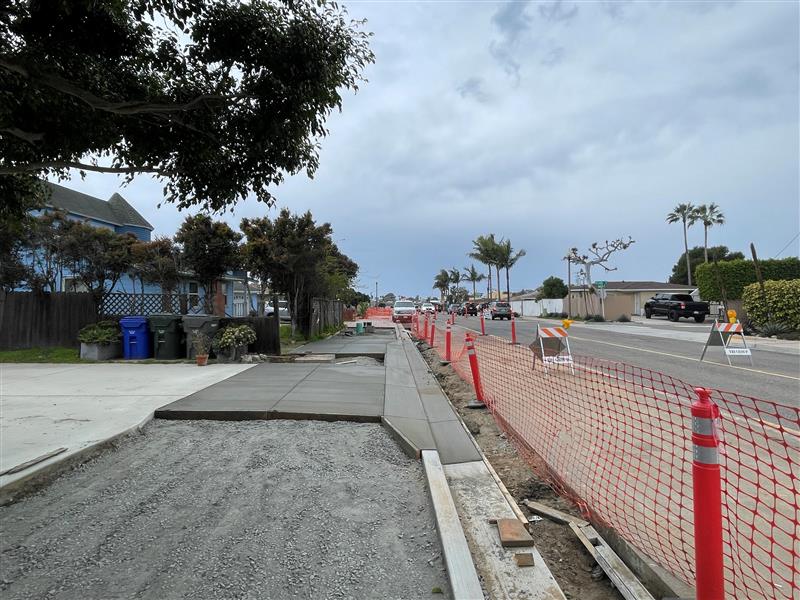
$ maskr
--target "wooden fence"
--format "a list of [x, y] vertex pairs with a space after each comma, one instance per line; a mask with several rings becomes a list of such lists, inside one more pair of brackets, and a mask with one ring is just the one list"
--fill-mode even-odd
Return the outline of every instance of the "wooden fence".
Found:
[[310, 335], [313, 337], [328, 329], [341, 326], [343, 322], [344, 306], [343, 302], [336, 300], [312, 299], [312, 306]]
[[257, 337], [256, 342], [248, 346], [248, 352], [253, 353], [276, 355], [281, 354], [280, 343], [280, 338], [278, 326], [274, 317], [227, 317], [220, 319], [220, 329], [229, 325], [239, 325], [246, 324], [253, 328]]
[[58, 293], [6, 292], [0, 291], [0, 350], [58, 346], [77, 347], [78, 343], [77, 336], [81, 328], [98, 320], [95, 306], [90, 293]]

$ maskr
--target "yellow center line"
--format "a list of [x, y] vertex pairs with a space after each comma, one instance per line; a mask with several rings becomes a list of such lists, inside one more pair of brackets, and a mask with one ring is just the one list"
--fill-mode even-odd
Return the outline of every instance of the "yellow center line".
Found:
[[[660, 355], [696, 362], [700, 362], [699, 358], [688, 357], [686, 356], [625, 345], [597, 340], [589, 338], [584, 338], [576, 336], [570, 336], [572, 339], [607, 345], [632, 350]], [[800, 377], [760, 370], [746, 367], [731, 365], [719, 362], [706, 360], [704, 363], [712, 364], [725, 367], [778, 377], [800, 381]]]

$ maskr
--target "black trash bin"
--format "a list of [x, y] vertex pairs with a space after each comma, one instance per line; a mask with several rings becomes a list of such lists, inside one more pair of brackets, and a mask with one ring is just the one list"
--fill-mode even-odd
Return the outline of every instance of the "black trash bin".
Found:
[[183, 358], [186, 355], [183, 347], [183, 329], [181, 325], [181, 315], [163, 313], [158, 314], [153, 314], [149, 315], [150, 330], [152, 334], [153, 342], [153, 356], [157, 359], [165, 359], [170, 360]]
[[196, 355], [192, 341], [194, 335], [199, 332], [205, 334], [211, 341], [218, 330], [220, 318], [214, 315], [202, 314], [196, 315], [185, 315], [182, 317], [183, 329], [185, 333], [186, 345], [186, 357], [190, 359]]

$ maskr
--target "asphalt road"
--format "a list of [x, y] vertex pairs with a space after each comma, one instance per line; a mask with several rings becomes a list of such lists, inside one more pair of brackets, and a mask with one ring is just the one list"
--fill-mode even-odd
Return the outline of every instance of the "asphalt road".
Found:
[[[569, 330], [572, 354], [623, 362], [670, 375], [692, 385], [714, 388], [792, 406], [800, 405], [800, 342], [786, 342], [748, 338], [748, 343], [753, 349], [753, 367], [745, 357], [732, 357], [733, 368], [728, 365], [721, 348], [710, 347], [702, 363], [699, 358], [711, 327], [710, 321], [701, 325], [683, 322], [675, 323], [664, 320], [654, 320], [626, 323], [574, 323]], [[560, 320], [516, 319], [517, 342], [528, 345], [534, 340], [537, 323], [547, 326], [561, 325]], [[510, 321], [485, 321], [487, 334], [510, 338]], [[455, 324], [480, 331], [479, 319], [475, 317], [458, 317]]]

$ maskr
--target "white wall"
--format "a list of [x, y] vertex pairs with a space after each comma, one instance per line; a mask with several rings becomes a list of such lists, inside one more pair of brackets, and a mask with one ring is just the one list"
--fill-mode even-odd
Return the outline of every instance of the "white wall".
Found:
[[512, 300], [511, 304], [513, 311], [518, 313], [522, 316], [528, 316], [539, 317], [543, 312], [554, 313], [559, 313], [564, 311], [562, 299], [544, 299], [539, 301], [533, 300]]

